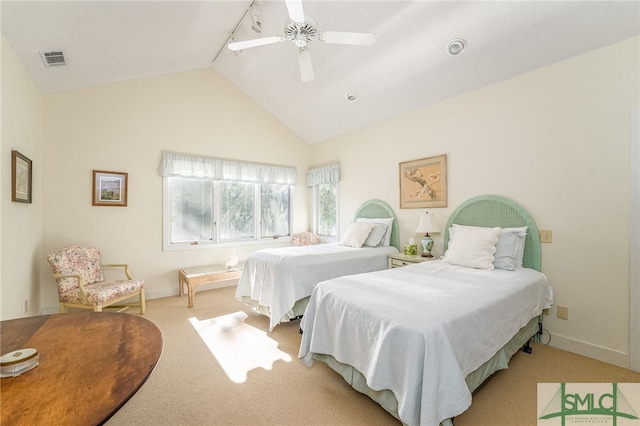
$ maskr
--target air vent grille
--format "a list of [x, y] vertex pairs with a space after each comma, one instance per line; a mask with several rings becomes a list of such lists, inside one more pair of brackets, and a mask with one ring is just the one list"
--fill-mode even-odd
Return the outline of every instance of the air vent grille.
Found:
[[61, 50], [57, 50], [59, 51], [40, 52], [41, 57], [46, 68], [50, 68], [59, 67], [68, 65], [65, 55], [65, 52]]

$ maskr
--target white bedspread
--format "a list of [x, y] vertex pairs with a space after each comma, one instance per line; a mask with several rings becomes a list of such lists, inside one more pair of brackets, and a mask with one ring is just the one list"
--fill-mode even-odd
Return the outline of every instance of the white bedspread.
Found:
[[335, 243], [259, 250], [250, 255], [245, 264], [235, 295], [236, 299], [245, 302], [251, 300], [262, 306], [270, 309], [270, 331], [284, 318], [298, 300], [308, 297], [319, 282], [340, 276], [381, 270], [388, 267], [387, 254], [399, 252], [394, 246], [388, 246], [355, 248], [342, 246]]
[[309, 367], [313, 362], [313, 353], [332, 355], [340, 362], [353, 366], [366, 377], [368, 386], [374, 390], [391, 389], [397, 397], [400, 420], [409, 425], [436, 425], [465, 411], [471, 405], [471, 395], [464, 379], [496, 353], [532, 318], [552, 305], [552, 292], [544, 275], [532, 269], [486, 271], [442, 264], [439, 260], [372, 273], [338, 278], [320, 283], [313, 292], [301, 324], [303, 332], [299, 356]]

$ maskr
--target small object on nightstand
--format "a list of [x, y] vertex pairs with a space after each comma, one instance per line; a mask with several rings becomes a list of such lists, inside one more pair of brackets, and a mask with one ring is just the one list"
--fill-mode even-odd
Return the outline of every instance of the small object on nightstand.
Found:
[[424, 237], [422, 238], [423, 252], [421, 256], [425, 257], [432, 258], [433, 256], [431, 252], [433, 248], [434, 242], [429, 233], [436, 233], [440, 231], [434, 220], [434, 215], [428, 212], [420, 217], [420, 221], [418, 227], [415, 232], [418, 233], [425, 233]]
[[407, 255], [417, 255], [417, 244], [416, 244], [414, 239], [409, 237], [407, 245], [404, 246], [404, 254]]

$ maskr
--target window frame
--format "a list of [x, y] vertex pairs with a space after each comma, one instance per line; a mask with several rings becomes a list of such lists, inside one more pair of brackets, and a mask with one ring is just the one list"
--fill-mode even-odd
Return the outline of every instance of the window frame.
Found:
[[209, 241], [196, 241], [175, 243], [171, 242], [171, 215], [170, 186], [169, 179], [173, 178], [184, 179], [188, 177], [175, 176], [171, 177], [167, 176], [163, 176], [163, 214], [162, 223], [163, 231], [162, 238], [163, 252], [207, 249], [271, 243], [275, 241], [291, 241], [293, 221], [294, 191], [295, 185], [283, 184], [274, 183], [278, 185], [288, 186], [289, 190], [289, 200], [288, 223], [289, 235], [283, 236], [278, 236], [262, 237], [261, 216], [262, 192], [260, 183], [252, 183], [255, 187], [254, 196], [255, 200], [254, 205], [254, 222], [255, 236], [252, 238], [245, 238], [221, 241], [218, 223], [219, 213], [220, 189], [220, 183], [222, 181], [211, 179], [213, 191], [212, 204], [212, 231], [213, 239]]

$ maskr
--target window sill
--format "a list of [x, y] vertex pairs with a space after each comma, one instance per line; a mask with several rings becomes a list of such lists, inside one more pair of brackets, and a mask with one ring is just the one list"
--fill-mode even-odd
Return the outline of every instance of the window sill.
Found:
[[280, 243], [291, 243], [291, 236], [286, 237], [272, 238], [265, 238], [258, 240], [243, 240], [220, 243], [207, 243], [189, 244], [191, 243], [168, 245], [163, 245], [163, 252], [184, 251], [208, 249], [212, 249], [234, 247], [254, 245], [266, 245]]

